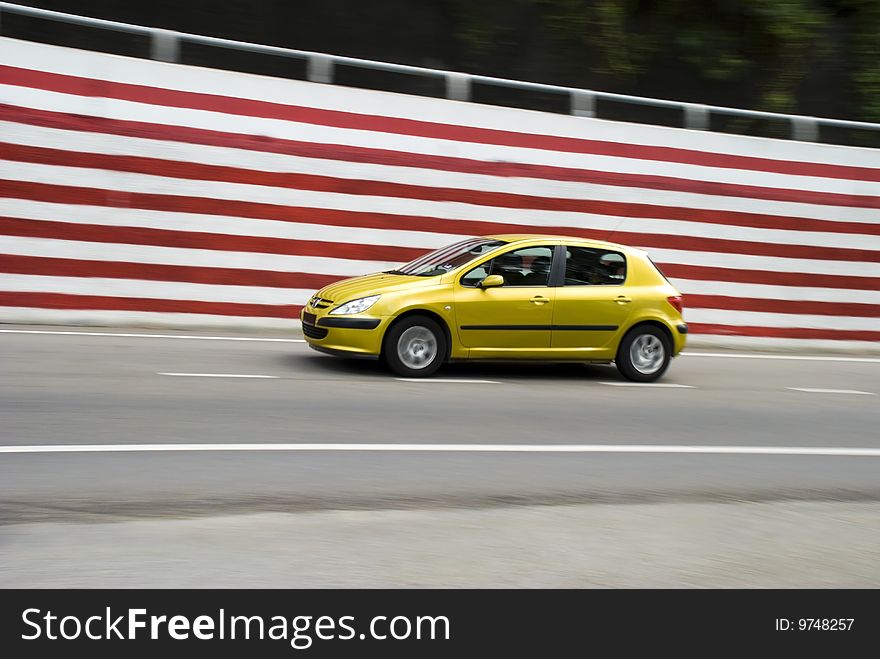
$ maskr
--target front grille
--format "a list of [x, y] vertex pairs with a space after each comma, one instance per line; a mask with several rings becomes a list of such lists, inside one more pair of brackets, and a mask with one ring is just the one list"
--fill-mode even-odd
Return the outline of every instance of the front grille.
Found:
[[318, 339], [322, 339], [326, 337], [328, 333], [328, 329], [308, 324], [304, 322], [302, 325], [303, 334], [309, 338]]
[[314, 295], [310, 301], [310, 305], [314, 308], [321, 309], [327, 308], [333, 304], [333, 300], [324, 299]]

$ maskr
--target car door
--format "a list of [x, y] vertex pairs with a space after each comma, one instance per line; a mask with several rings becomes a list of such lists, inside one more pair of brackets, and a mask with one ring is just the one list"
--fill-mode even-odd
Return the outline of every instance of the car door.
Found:
[[591, 247], [567, 245], [560, 248], [559, 258], [566, 258], [560, 270], [564, 273], [560, 286], [556, 288], [551, 344], [555, 351], [569, 349], [574, 353], [595, 353], [613, 351], [618, 336], [624, 327], [632, 309], [632, 299], [627, 293], [627, 261], [623, 252]]
[[[454, 288], [456, 327], [462, 345], [469, 348], [472, 356], [499, 356], [505, 352], [517, 354], [550, 349], [551, 329], [555, 289], [549, 286], [549, 278], [555, 245], [540, 245], [520, 248], [503, 253], [472, 268], [456, 280]], [[489, 274], [498, 274], [505, 278], [504, 286], [481, 289], [479, 283]]]

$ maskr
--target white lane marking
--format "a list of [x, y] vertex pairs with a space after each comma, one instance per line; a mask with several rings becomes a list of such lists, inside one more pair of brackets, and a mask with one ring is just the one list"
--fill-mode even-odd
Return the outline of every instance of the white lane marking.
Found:
[[258, 342], [282, 342], [305, 343], [305, 339], [295, 339], [260, 337], [242, 337], [220, 336], [151, 334], [131, 333], [90, 332], [74, 331], [25, 330], [24, 330], [0, 329], [0, 333], [19, 334], [38, 334], [61, 335], [90, 336], [128, 337], [143, 338], [166, 338], [175, 339], [208, 340], [245, 341]]
[[474, 384], [500, 384], [500, 382], [491, 380], [473, 379], [433, 378], [395, 378], [395, 380], [406, 382], [435, 383], [461, 383], [465, 384], [469, 383]]
[[181, 377], [195, 377], [218, 378], [240, 378], [263, 379], [279, 379], [280, 376], [255, 374], [232, 374], [210, 373], [196, 373], [174, 372], [159, 372], [158, 375]]
[[695, 388], [694, 386], [681, 384], [667, 383], [649, 383], [627, 382], [622, 382], [602, 381], [600, 384], [612, 386], [633, 387], [667, 388]]
[[[99, 332], [43, 330], [0, 329], [0, 333], [15, 334], [31, 334], [116, 337], [133, 338], [166, 338], [171, 339], [270, 342], [305, 343], [304, 339], [275, 338], [271, 337], [244, 337], [224, 336], [156, 334], [109, 332]], [[681, 353], [682, 356], [720, 358], [748, 359], [789, 360], [845, 362], [880, 363], [880, 358], [832, 356], [794, 355], [751, 353], [729, 353], [695, 352], [686, 351]]]
[[854, 357], [822, 356], [800, 355], [785, 355], [750, 353], [720, 353], [698, 352], [682, 352], [681, 356], [700, 357], [750, 359], [789, 360], [817, 361], [848, 362], [880, 363], [880, 358]]
[[842, 394], [869, 395], [877, 395], [871, 392], [857, 390], [839, 389], [813, 388], [808, 388], [786, 387], [789, 390], [810, 393]]
[[260, 452], [268, 451], [305, 452], [331, 451], [336, 452], [470, 452], [501, 453], [614, 453], [667, 454], [768, 455], [826, 456], [880, 457], [880, 448], [850, 447], [755, 446], [655, 445], [598, 445], [472, 444], [422, 444], [286, 443], [170, 444], [120, 444], [16, 445], [0, 446], [0, 453], [99, 453], [132, 452]]

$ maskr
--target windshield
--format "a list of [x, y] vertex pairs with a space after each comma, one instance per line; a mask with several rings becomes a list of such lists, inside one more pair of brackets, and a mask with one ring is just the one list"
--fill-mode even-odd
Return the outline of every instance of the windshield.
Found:
[[395, 270], [387, 271], [389, 273], [422, 276], [433, 276], [445, 274], [504, 244], [504, 241], [481, 238], [472, 238], [445, 247], [426, 254]]

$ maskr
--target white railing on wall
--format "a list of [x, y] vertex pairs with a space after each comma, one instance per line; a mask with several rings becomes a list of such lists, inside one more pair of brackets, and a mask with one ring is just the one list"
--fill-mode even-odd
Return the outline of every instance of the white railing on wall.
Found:
[[479, 75], [362, 59], [259, 44], [98, 19], [4, 2], [0, 2], [0, 37], [3, 33], [3, 13], [15, 14], [54, 21], [145, 36], [150, 39], [150, 55], [152, 59], [175, 63], [180, 60], [180, 45], [184, 42], [284, 57], [305, 61], [307, 80], [333, 85], [335, 68], [340, 65], [433, 78], [444, 81], [446, 98], [462, 101], [471, 101], [471, 87], [476, 83], [511, 89], [561, 94], [569, 96], [569, 113], [576, 116], [597, 117], [596, 102], [602, 100], [640, 106], [680, 110], [682, 114], [682, 126], [689, 129], [711, 130], [711, 115], [779, 121], [788, 125], [791, 139], [803, 141], [824, 141], [819, 128], [827, 127], [880, 133], [880, 124], [874, 123], [760, 111], [651, 98]]

